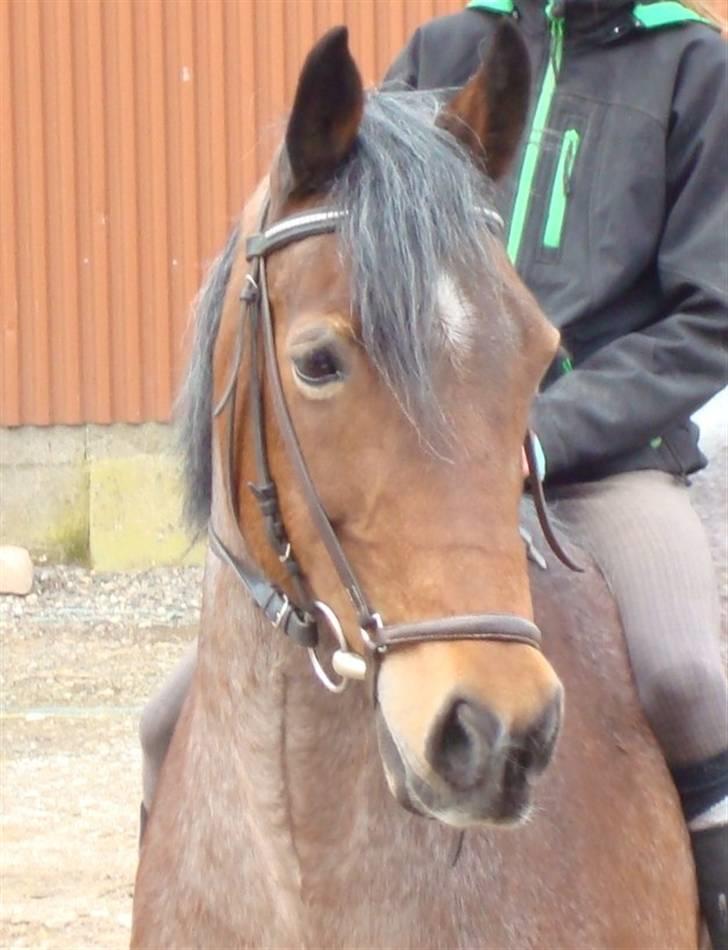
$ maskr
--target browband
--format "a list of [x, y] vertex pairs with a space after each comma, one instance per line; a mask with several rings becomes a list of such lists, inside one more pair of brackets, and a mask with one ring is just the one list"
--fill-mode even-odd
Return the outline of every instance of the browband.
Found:
[[[348, 216], [348, 211], [341, 209], [324, 209], [300, 213], [289, 216], [246, 239], [246, 260], [251, 261], [264, 258], [271, 253], [301, 239], [335, 232], [339, 222]], [[485, 220], [501, 231], [505, 227], [502, 217], [492, 209], [481, 207], [477, 209]]]

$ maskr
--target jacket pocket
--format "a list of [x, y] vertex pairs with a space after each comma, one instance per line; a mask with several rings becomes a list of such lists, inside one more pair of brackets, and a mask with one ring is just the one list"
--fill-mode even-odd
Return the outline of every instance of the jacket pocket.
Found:
[[574, 167], [581, 142], [581, 135], [576, 129], [571, 128], [564, 131], [553, 179], [546, 214], [542, 243], [545, 248], [556, 250], [560, 248], [564, 225], [571, 188], [571, 181]]

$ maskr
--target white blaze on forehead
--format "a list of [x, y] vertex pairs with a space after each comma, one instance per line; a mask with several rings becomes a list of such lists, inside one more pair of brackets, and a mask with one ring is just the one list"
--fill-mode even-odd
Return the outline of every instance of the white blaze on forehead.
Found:
[[472, 307], [453, 278], [447, 274], [441, 274], [437, 282], [437, 299], [444, 333], [447, 339], [455, 349], [464, 349], [468, 347], [473, 334], [475, 315]]

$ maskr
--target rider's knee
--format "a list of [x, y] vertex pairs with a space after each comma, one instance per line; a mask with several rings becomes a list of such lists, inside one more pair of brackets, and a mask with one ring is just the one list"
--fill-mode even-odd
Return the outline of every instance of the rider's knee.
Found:
[[678, 714], [688, 715], [694, 710], [701, 707], [709, 698], [721, 694], [724, 688], [722, 672], [711, 664], [699, 658], [692, 658], [681, 663], [676, 662], [663, 666], [653, 672], [640, 684], [640, 693], [647, 712]]
[[647, 676], [642, 676], [638, 686], [643, 708], [668, 758], [688, 756], [692, 759], [691, 750], [679, 747], [687, 743], [702, 745], [702, 740], [718, 730], [727, 731], [728, 723], [721, 724], [720, 710], [726, 710], [728, 686], [721, 667], [700, 657], [693, 657], [682, 662], [665, 665], [653, 671]]

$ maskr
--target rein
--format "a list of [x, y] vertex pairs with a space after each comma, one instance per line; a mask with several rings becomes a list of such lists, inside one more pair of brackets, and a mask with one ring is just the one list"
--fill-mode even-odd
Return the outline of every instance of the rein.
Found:
[[[277, 363], [266, 271], [266, 256], [298, 240], [335, 232], [346, 211], [326, 209], [289, 216], [266, 229], [269, 202], [267, 198], [262, 211], [260, 231], [246, 239], [246, 257], [251, 266], [240, 295], [240, 313], [231, 375], [213, 414], [217, 417], [227, 410], [227, 462], [223, 477], [228, 502], [237, 527], [239, 521], [234, 479], [235, 407], [246, 329], [250, 340], [249, 402], [254, 442], [256, 482], [248, 483], [263, 516], [269, 543], [288, 572], [293, 599], [252, 564], [235, 556], [221, 539], [211, 522], [209, 529], [210, 549], [232, 569], [271, 625], [308, 650], [315, 673], [328, 690], [341, 693], [351, 679], [363, 680], [369, 676], [375, 685], [377, 666], [386, 652], [399, 646], [433, 640], [490, 640], [523, 643], [540, 650], [541, 632], [531, 620], [512, 614], [486, 614], [464, 615], [387, 625], [370, 604], [326, 514], [306, 464], [287, 405]], [[259, 350], [260, 344], [277, 426], [312, 520], [355, 611], [366, 656], [351, 650], [337, 616], [327, 604], [315, 598], [296, 558], [286, 532], [268, 460], [262, 399], [263, 385]], [[535, 502], [544, 535], [558, 557], [572, 569], [579, 570], [562, 550], [550, 526], [529, 434], [525, 446]], [[328, 628], [338, 644], [331, 661], [338, 680], [325, 671], [317, 653], [321, 625]], [[502, 220], [495, 212], [481, 208], [485, 218], [502, 227]], [[245, 545], [238, 527], [239, 540]]]

